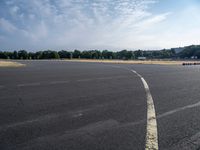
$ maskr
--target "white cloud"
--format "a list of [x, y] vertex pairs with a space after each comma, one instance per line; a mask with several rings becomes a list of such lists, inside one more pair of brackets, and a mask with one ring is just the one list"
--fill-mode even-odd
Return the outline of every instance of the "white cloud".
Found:
[[40, 40], [44, 40], [49, 37], [47, 37], [48, 35], [48, 30], [46, 24], [44, 22], [40, 22], [38, 25], [33, 28], [29, 28], [29, 30], [21, 30], [21, 32], [27, 37], [25, 38], [29, 38], [33, 41], [32, 42], [36, 43], [34, 42], [39, 42]]
[[[142, 41], [146, 39], [153, 38], [146, 33], [146, 30], [153, 30], [162, 22], [168, 17], [169, 13], [158, 14], [154, 15], [148, 11], [149, 6], [158, 1], [156, 0], [118, 0], [114, 1], [110, 0], [98, 0], [91, 2], [88, 0], [59, 0], [55, 1], [47, 0], [40, 0], [28, 1], [20, 0], [16, 1], [14, 0], [9, 2], [10, 12], [18, 16], [22, 20], [17, 20], [16, 26], [11, 23], [16, 20], [9, 20], [1, 19], [0, 24], [7, 32], [16, 32], [13, 44], [18, 40], [26, 39], [27, 43], [29, 43], [29, 47], [25, 47], [23, 48], [31, 49], [33, 45], [38, 45], [38, 48], [52, 48], [61, 49], [65, 48], [76, 49], [74, 48], [83, 49], [97, 49], [95, 48], [104, 49], [109, 48], [113, 49], [130, 48], [135, 48], [144, 47]], [[23, 43], [19, 41], [22, 47]], [[146, 45], [150, 45], [147, 41]], [[137, 44], [141, 42], [141, 45]]]
[[0, 36], [0, 40], [2, 41], [6, 39], [5, 38], [4, 36]]
[[14, 3], [15, 2], [11, 0], [7, 0], [5, 3], [8, 5], [10, 5]]
[[4, 30], [10, 33], [15, 31], [17, 29], [12, 23], [7, 20], [3, 18], [0, 18], [0, 27]]
[[165, 22], [161, 27], [157, 27], [155, 31], [150, 33], [152, 37], [152, 45], [156, 45], [162, 48], [169, 48], [174, 47], [185, 46], [193, 44], [200, 44], [200, 38], [199, 40], [200, 30], [199, 28], [200, 24], [200, 16], [197, 14], [200, 14], [200, 6], [198, 5], [190, 5], [178, 12], [173, 12], [175, 13], [170, 14], [170, 19]]
[[150, 28], [156, 24], [161, 22], [165, 20], [166, 20], [166, 18], [172, 13], [163, 13], [165, 14], [160, 14], [155, 16], [149, 17], [149, 18], [142, 21], [138, 23], [137, 22], [135, 26], [139, 28], [140, 28], [140, 30], [144, 32], [146, 28], [147, 29]]
[[18, 13], [19, 10], [19, 7], [18, 6], [14, 6], [10, 8], [10, 13], [13, 17], [14, 16]]

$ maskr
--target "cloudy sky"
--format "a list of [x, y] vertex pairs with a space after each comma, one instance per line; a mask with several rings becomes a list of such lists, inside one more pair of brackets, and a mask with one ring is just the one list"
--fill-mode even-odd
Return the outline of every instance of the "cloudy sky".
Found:
[[53, 50], [68, 49], [72, 50], [77, 49], [83, 50], [86, 49], [107, 49], [111, 50], [132, 49], [155, 49], [176, 47], [194, 44], [200, 44], [200, 0], [0, 0], [0, 50], [17, 50], [21, 49], [34, 50], [55, 49]]

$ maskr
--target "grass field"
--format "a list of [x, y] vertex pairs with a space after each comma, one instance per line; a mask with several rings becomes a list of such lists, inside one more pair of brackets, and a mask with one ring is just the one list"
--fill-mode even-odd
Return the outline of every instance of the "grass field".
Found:
[[71, 60], [66, 60], [64, 61], [79, 62], [92, 62], [107, 63], [123, 64], [152, 64], [167, 65], [181, 65], [186, 62], [189, 63], [191, 63], [189, 62], [193, 63], [198, 61], [179, 61], [163, 60], [143, 60], [145, 61], [139, 60], [106, 60], [90, 59], [73, 59]]
[[16, 62], [10, 61], [6, 61], [0, 60], [0, 67], [22, 67], [26, 65]]

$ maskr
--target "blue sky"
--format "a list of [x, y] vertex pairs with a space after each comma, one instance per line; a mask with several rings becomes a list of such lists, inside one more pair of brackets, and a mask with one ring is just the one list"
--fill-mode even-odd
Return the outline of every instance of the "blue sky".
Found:
[[111, 50], [132, 49], [157, 49], [184, 46], [194, 44], [200, 44], [200, 1], [198, 0], [32, 0], [0, 0], [0, 50], [15, 50], [24, 49], [37, 51], [38, 50], [50, 49], [59, 50], [63, 49], [68, 50], [78, 49], [82, 50], [89, 49], [107, 49]]

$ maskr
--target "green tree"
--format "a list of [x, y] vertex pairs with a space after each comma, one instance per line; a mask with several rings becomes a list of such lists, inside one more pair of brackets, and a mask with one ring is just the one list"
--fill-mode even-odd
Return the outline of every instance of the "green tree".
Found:
[[62, 50], [63, 51], [59, 51], [58, 53], [61, 59], [62, 58], [70, 58], [70, 52]]
[[78, 50], [74, 50], [73, 54], [73, 58], [79, 58], [81, 56], [81, 52]]
[[48, 50], [47, 51], [43, 51], [42, 54], [41, 58], [44, 59], [56, 59], [60, 58], [58, 53], [56, 51]]
[[43, 52], [41, 51], [39, 51], [35, 53], [34, 58], [35, 59], [42, 59], [42, 56]]
[[26, 50], [21, 50], [19, 51], [18, 52], [18, 57], [21, 59], [28, 59], [28, 54]]
[[18, 59], [19, 57], [18, 58], [18, 53], [19, 52], [15, 51], [13, 53], [13, 59]]
[[1, 52], [0, 50], [0, 58], [5, 59], [7, 59], [8, 56], [7, 55], [5, 52]]

